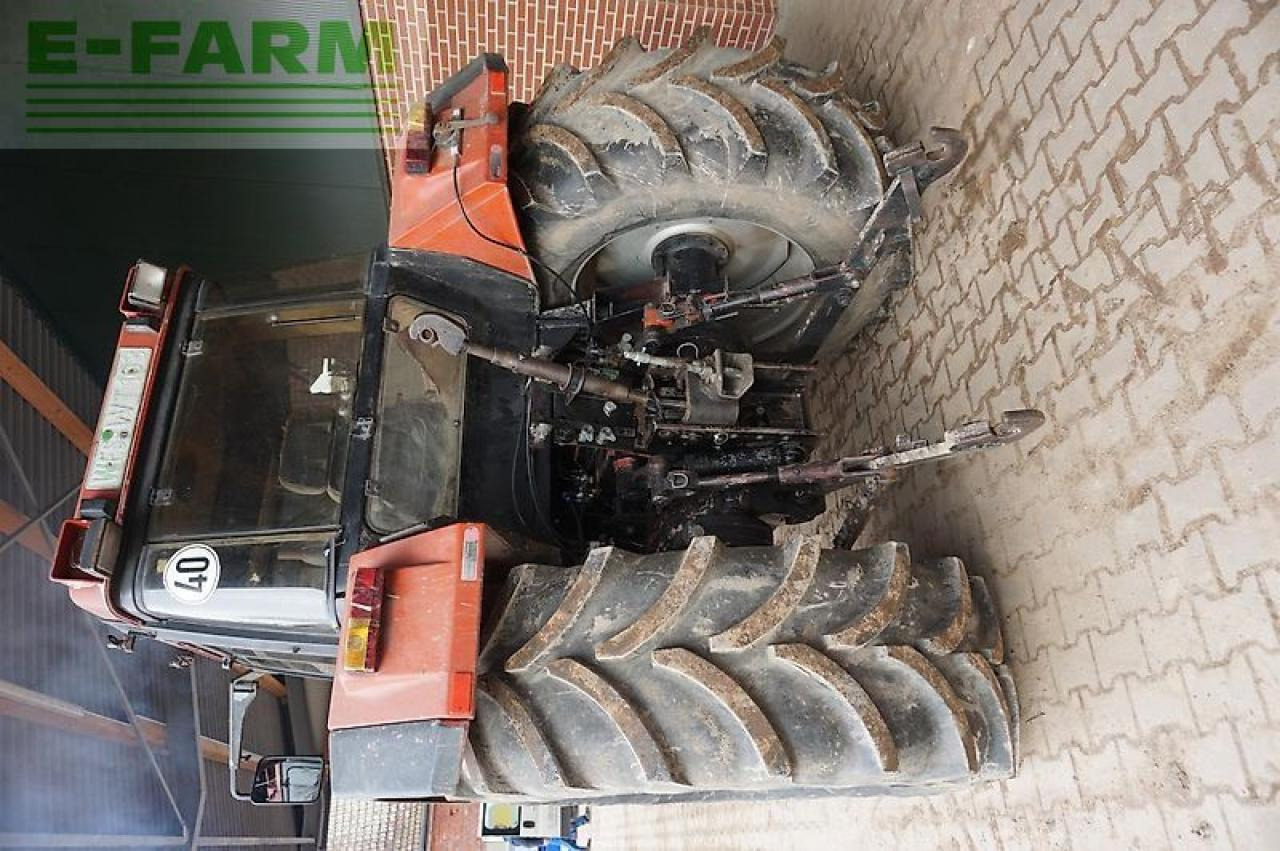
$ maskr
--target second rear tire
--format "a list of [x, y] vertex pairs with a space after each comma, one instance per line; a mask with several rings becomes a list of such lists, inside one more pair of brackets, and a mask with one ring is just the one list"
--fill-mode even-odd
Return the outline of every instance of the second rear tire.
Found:
[[970, 576], [957, 558], [913, 563], [904, 545], [892, 543], [856, 551], [821, 551], [816, 539], [799, 537], [784, 546], [729, 548], [706, 536], [683, 551], [638, 556], [613, 548], [595, 549], [578, 569], [525, 564], [510, 575], [483, 642], [476, 712], [463, 773], [463, 797], [520, 801], [666, 801], [919, 791], [1012, 774], [1016, 757], [1016, 699], [1006, 670], [998, 622], [983, 580]]

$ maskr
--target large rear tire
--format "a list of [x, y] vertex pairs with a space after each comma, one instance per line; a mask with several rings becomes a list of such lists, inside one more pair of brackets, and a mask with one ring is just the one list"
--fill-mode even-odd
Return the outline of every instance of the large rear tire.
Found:
[[488, 626], [480, 658], [477, 709], [463, 771], [462, 797], [532, 801], [661, 801], [921, 791], [986, 778], [1008, 777], [1015, 768], [1017, 703], [1005, 668], [1000, 628], [984, 583], [954, 558], [913, 564], [904, 544], [891, 543], [856, 551], [823, 551], [815, 538], [799, 537], [780, 547], [727, 548], [705, 536], [683, 551], [638, 556], [613, 548], [595, 549], [578, 569], [525, 564], [510, 575]]
[[[678, 49], [644, 51], [633, 37], [617, 43], [599, 65], [582, 73], [562, 65], [550, 74], [514, 131], [513, 188], [521, 208], [525, 241], [542, 266], [537, 270], [545, 306], [557, 305], [607, 286], [632, 285], [654, 274], [649, 265], [652, 247], [670, 233], [705, 232], [730, 244], [729, 288], [740, 289], [794, 277], [843, 260], [886, 185], [875, 115], [845, 96], [838, 67], [816, 72], [784, 60], [781, 38], [754, 53], [714, 46], [700, 33]], [[754, 354], [789, 358], [798, 333], [817, 315], [842, 316], [840, 335], [846, 339], [876, 313], [889, 289], [905, 282], [910, 265], [904, 250], [867, 281], [847, 308], [833, 296], [739, 320]]]

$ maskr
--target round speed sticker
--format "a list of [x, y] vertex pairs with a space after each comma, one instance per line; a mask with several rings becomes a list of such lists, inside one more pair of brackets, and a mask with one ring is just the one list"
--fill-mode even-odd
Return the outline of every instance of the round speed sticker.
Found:
[[191, 605], [197, 605], [206, 602], [217, 587], [220, 576], [220, 563], [217, 553], [207, 545], [193, 544], [182, 548], [169, 557], [164, 568], [163, 576], [165, 589], [178, 601]]

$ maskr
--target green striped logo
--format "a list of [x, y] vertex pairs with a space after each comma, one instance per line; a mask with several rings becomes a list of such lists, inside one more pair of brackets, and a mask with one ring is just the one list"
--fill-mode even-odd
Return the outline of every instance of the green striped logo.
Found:
[[[100, 4], [18, 1], [15, 6], [27, 13], [24, 27], [13, 27], [4, 49], [11, 57], [17, 46], [26, 75], [21, 96], [10, 99], [9, 127], [21, 126], [26, 145], [89, 147], [140, 144], [148, 146], [296, 145], [300, 137], [312, 136], [318, 145], [377, 145], [382, 104], [382, 124], [396, 124], [399, 111], [394, 88], [396, 64], [394, 34], [390, 22], [352, 20], [354, 6], [337, 0], [304, 3], [196, 2], [126, 2], [112, 5], [108, 15]], [[262, 13], [289, 10], [300, 13], [297, 19], [265, 18]], [[21, 30], [22, 44], [13, 45], [13, 30]]]

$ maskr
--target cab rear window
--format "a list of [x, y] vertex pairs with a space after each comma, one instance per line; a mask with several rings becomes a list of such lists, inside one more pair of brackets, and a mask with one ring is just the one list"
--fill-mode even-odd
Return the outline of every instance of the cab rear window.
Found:
[[390, 299], [388, 327], [384, 335], [384, 352], [372, 465], [373, 483], [367, 501], [366, 522], [374, 529], [385, 534], [451, 517], [457, 509], [467, 359], [409, 340], [408, 329], [414, 317], [433, 308], [403, 295]]
[[148, 536], [152, 542], [207, 536], [337, 527], [344, 478], [356, 371], [360, 352], [363, 306], [362, 299], [338, 299], [301, 304], [265, 305], [208, 310], [198, 313], [183, 368], [175, 417], [160, 474], [154, 486]]

